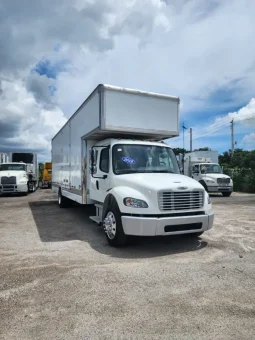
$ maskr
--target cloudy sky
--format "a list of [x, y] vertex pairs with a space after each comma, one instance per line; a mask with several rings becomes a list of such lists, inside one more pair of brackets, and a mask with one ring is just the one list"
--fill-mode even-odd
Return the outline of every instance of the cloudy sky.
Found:
[[[0, 0], [0, 151], [8, 151], [20, 149], [37, 151], [41, 160], [50, 158], [51, 139], [80, 104], [99, 83], [104, 83], [179, 96], [181, 100], [181, 125], [183, 120], [187, 128], [193, 127], [194, 148], [208, 146], [221, 152], [230, 148], [230, 122], [233, 117], [235, 121], [235, 139], [237, 146], [248, 150], [255, 149], [255, 18], [255, 0], [87, 0], [33, 0]], [[174, 147], [182, 147], [182, 136], [168, 141]], [[189, 147], [187, 131], [184, 146]]]

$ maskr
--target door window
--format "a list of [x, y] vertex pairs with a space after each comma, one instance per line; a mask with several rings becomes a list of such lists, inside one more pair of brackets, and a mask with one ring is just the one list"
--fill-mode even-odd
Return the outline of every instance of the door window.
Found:
[[106, 148], [101, 151], [100, 160], [100, 167], [99, 165], [100, 171], [101, 171], [105, 173], [109, 173], [109, 150], [110, 149]]

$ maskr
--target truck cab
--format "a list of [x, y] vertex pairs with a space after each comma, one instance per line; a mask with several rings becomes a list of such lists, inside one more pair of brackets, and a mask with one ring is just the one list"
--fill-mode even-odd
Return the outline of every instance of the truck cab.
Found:
[[230, 196], [233, 190], [233, 183], [232, 179], [228, 176], [223, 174], [221, 166], [217, 163], [197, 163], [192, 165], [191, 170], [191, 177], [198, 181], [203, 185], [207, 192], [214, 193], [218, 193], [219, 191], [222, 195], [226, 197]]
[[90, 157], [90, 198], [95, 202], [97, 209], [97, 215], [90, 218], [96, 222], [103, 225], [109, 242], [115, 245], [124, 242], [128, 235], [149, 236], [192, 233], [197, 236], [212, 228], [214, 215], [209, 195], [205, 192], [204, 187], [198, 182], [181, 174], [178, 165], [176, 158], [172, 150], [167, 144], [154, 142], [124, 139], [109, 139], [98, 142], [91, 148]]
[[21, 162], [16, 162], [11, 163], [6, 163], [0, 164], [0, 193], [4, 194], [5, 193], [18, 193], [22, 194], [27, 195], [28, 191], [28, 178], [26, 168], [26, 164]]

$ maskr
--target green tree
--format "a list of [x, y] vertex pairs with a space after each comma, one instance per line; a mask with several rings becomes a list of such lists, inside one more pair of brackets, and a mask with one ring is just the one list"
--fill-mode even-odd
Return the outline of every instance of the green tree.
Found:
[[208, 147], [204, 147], [204, 148], [195, 149], [194, 151], [210, 151], [212, 150]]

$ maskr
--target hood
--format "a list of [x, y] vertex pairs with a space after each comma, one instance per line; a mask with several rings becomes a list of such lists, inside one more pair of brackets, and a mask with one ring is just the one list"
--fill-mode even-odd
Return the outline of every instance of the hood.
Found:
[[206, 173], [208, 174], [203, 174], [203, 176], [205, 176], [207, 178], [217, 179], [220, 178], [230, 178], [228, 175], [222, 174]]
[[13, 170], [7, 170], [5, 171], [0, 171], [0, 178], [3, 177], [9, 177], [14, 176], [19, 178], [24, 177], [25, 174], [26, 176], [26, 172], [25, 171], [17, 170], [19, 171]]
[[116, 175], [115, 179], [117, 185], [122, 186], [126, 186], [135, 189], [141, 188], [139, 190], [143, 191], [142, 189], [155, 191], [166, 190], [170, 190], [168, 189], [174, 190], [179, 188], [184, 187], [191, 190], [197, 189], [199, 190], [204, 188], [200, 183], [193, 179], [184, 175], [167, 173], [141, 173], [137, 174]]

